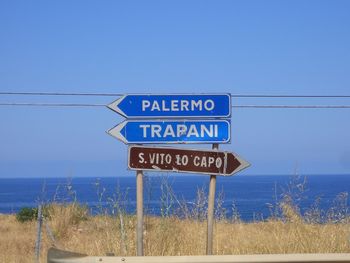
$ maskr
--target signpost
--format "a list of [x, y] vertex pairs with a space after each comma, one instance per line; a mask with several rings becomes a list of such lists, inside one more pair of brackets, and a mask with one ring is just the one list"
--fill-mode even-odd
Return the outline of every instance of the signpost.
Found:
[[[207, 218], [207, 236], [206, 249], [207, 255], [212, 255], [213, 239], [213, 234], [214, 214], [215, 202], [216, 182], [216, 175], [212, 174], [210, 174], [209, 189], [208, 199]], [[213, 144], [212, 147], [213, 150], [218, 150], [219, 146], [218, 144]]]
[[205, 118], [229, 118], [231, 115], [231, 98], [230, 94], [204, 94], [198, 95], [182, 94], [174, 95], [125, 95], [108, 105], [109, 108], [121, 115], [127, 118], [198, 118], [196, 117]]
[[140, 120], [129, 120], [121, 123], [108, 131], [109, 134], [127, 144], [131, 143], [138, 144], [147, 144], [151, 143], [155, 144], [160, 143], [228, 143], [230, 139], [231, 128], [229, 120]]
[[130, 146], [128, 154], [128, 165], [129, 169], [134, 170], [166, 171], [173, 172], [182, 172], [202, 174], [208, 174], [208, 173], [217, 175], [230, 176], [248, 167], [250, 164], [235, 154], [230, 152], [201, 150], [189, 149], [150, 147], [134, 146]]
[[214, 207], [215, 201], [216, 175], [230, 176], [249, 166], [249, 163], [242, 159], [234, 153], [218, 151], [220, 143], [229, 143], [231, 139], [231, 94], [186, 94], [144, 95], [133, 94], [135, 95], [125, 95], [108, 105], [107, 107], [128, 119], [108, 131], [109, 134], [126, 144], [174, 144], [203, 143], [212, 144], [212, 150], [201, 150], [136, 146], [129, 146], [128, 164], [129, 168], [136, 171], [137, 205], [137, 229], [136, 234], [137, 256], [143, 256], [143, 170], [200, 173], [210, 174], [208, 203], [207, 230], [207, 255], [212, 254], [213, 238]]

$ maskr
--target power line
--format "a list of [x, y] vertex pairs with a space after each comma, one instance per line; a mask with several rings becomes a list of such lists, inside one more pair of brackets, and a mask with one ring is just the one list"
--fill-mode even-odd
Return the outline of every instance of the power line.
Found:
[[70, 93], [52, 92], [0, 92], [0, 95], [20, 95], [40, 96], [121, 96], [124, 94], [116, 93]]
[[123, 94], [117, 93], [72, 93], [54, 92], [0, 92], [0, 95], [21, 95], [27, 96], [25, 95], [36, 96], [123, 96]]
[[[122, 96], [126, 94], [116, 93], [75, 93], [53, 92], [0, 92], [0, 95], [18, 95], [29, 96], [27, 95], [34, 96]], [[231, 97], [240, 98], [350, 98], [350, 95], [295, 95], [285, 95], [263, 94], [231, 94]]]
[[232, 108], [263, 108], [284, 109], [321, 109], [350, 109], [350, 105], [233, 105]]
[[29, 106], [48, 107], [104, 107], [107, 105], [103, 104], [89, 104], [71, 103], [0, 103], [0, 106]]
[[260, 94], [250, 95], [238, 94], [234, 94], [230, 96], [232, 97], [243, 98], [350, 98], [350, 95], [264, 95]]
[[[350, 105], [233, 105], [232, 108], [262, 108], [283, 109], [350, 109]], [[106, 107], [106, 105], [104, 104], [94, 104], [68, 103], [0, 103], [0, 106], [21, 106], [54, 107]]]

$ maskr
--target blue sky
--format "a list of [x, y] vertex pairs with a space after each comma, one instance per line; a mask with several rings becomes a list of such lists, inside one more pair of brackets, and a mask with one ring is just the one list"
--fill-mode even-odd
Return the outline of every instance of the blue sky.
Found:
[[[54, 1], [1, 1], [0, 9], [0, 91], [27, 92], [87, 92], [138, 93], [215, 93], [249, 94], [350, 95], [350, 1]], [[127, 170], [127, 146], [104, 132], [122, 121], [122, 117], [106, 108], [56, 108], [0, 107], [0, 177], [97, 176], [132, 175]], [[219, 148], [236, 152], [253, 165], [240, 174], [292, 174], [296, 170], [302, 174], [350, 174], [350, 109], [232, 109], [232, 143]], [[350, 105], [350, 99], [253, 99], [233, 98], [233, 105], [254, 104]], [[110, 103], [114, 98], [0, 96], [0, 102], [67, 102]], [[201, 148], [211, 148], [204, 144]]]

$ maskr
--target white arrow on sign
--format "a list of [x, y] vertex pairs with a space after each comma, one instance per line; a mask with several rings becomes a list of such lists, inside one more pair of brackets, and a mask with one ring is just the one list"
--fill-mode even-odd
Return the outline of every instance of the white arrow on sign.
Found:
[[124, 117], [127, 117], [127, 114], [123, 111], [122, 110], [118, 105], [127, 97], [125, 95], [121, 97], [108, 105], [106, 106], [110, 109], [114, 111]]
[[107, 133], [121, 141], [126, 144], [128, 143], [128, 140], [122, 135], [121, 130], [126, 126], [127, 122], [125, 121], [121, 123], [111, 129], [107, 131]]

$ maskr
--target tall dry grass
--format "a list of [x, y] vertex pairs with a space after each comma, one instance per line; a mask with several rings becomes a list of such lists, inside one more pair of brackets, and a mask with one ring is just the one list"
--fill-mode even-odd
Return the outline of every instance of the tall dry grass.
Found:
[[[35, 223], [31, 222], [21, 223], [17, 221], [15, 215], [0, 215], [0, 262], [14, 262], [18, 263], [25, 262], [34, 262], [34, 250], [35, 244], [36, 230]], [[43, 250], [47, 251], [47, 242], [43, 246]]]
[[[244, 254], [277, 253], [350, 253], [350, 222], [318, 224], [307, 223], [290, 207], [285, 207], [285, 220], [272, 220], [264, 222], [246, 223], [223, 220], [215, 222], [214, 254]], [[76, 217], [82, 210], [75, 205], [53, 205], [50, 209], [54, 212], [47, 221], [56, 238], [56, 245], [63, 249], [95, 255], [105, 255], [109, 253], [127, 256], [135, 255], [136, 248], [135, 239], [135, 230], [136, 220], [135, 216], [123, 215], [123, 227], [119, 218], [105, 215], [89, 216], [82, 218]], [[205, 254], [206, 233], [206, 222], [190, 219], [182, 219], [171, 217], [145, 217], [144, 244], [145, 255], [200, 255]], [[20, 223], [16, 220], [14, 215], [0, 215], [0, 262], [33, 262], [36, 227], [36, 222]], [[42, 248], [42, 262], [45, 262], [45, 255], [48, 248], [53, 243], [44, 233]], [[122, 238], [121, 231], [122, 227], [124, 232], [124, 238]]]
[[[262, 222], [245, 223], [241, 221], [233, 203], [233, 214], [232, 218], [226, 218], [222, 203], [224, 196], [218, 195], [216, 215], [217, 219], [214, 226], [213, 254], [250, 254], [283, 253], [350, 253], [350, 221], [346, 194], [342, 193], [335, 199], [334, 206], [328, 211], [322, 211], [318, 208], [317, 203], [302, 215], [297, 205], [305, 186], [299, 184], [296, 188], [285, 191], [282, 201], [274, 205], [270, 219]], [[62, 249], [85, 253], [89, 255], [105, 255], [109, 253], [126, 256], [133, 256], [136, 252], [135, 234], [136, 216], [125, 213], [125, 195], [118, 192], [113, 198], [109, 198], [111, 206], [110, 213], [106, 213], [101, 205], [100, 215], [90, 216], [87, 207], [81, 206], [75, 201], [63, 204], [53, 203], [48, 204], [45, 209], [47, 216], [45, 220], [55, 237], [55, 241], [51, 240], [47, 234], [43, 233], [41, 260], [45, 263], [45, 256], [48, 248], [53, 244]], [[161, 217], [145, 216], [144, 221], [144, 255], [205, 255], [206, 243], [206, 195], [202, 190], [198, 189], [197, 199], [191, 207], [185, 202], [181, 202], [174, 194], [170, 186], [165, 180], [162, 185], [161, 208]], [[0, 215], [0, 262], [33, 262], [36, 231], [36, 222], [19, 223], [13, 215]]]

